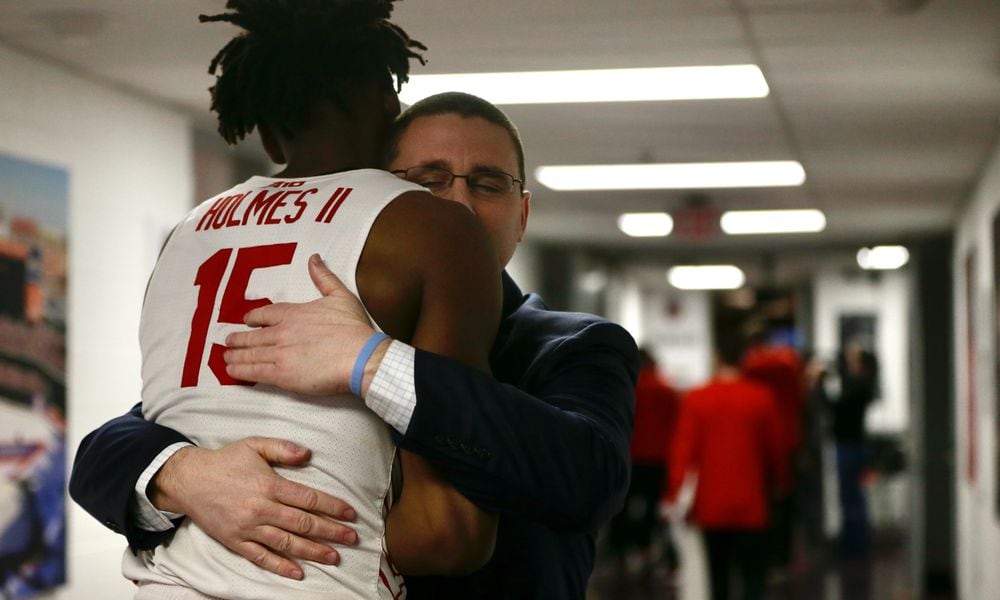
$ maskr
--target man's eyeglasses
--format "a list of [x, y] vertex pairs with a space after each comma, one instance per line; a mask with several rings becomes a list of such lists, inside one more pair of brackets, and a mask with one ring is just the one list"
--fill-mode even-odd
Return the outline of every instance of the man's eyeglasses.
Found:
[[516, 184], [520, 184], [523, 190], [523, 181], [503, 172], [495, 171], [478, 171], [463, 175], [453, 173], [446, 169], [438, 167], [420, 166], [399, 170], [393, 170], [392, 173], [409, 181], [425, 187], [435, 195], [439, 195], [448, 191], [456, 178], [465, 179], [470, 192], [474, 195], [486, 198], [498, 198], [513, 193]]

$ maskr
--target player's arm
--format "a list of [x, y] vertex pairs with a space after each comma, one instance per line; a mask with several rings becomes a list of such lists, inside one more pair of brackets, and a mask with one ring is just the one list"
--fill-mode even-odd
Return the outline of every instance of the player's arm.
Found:
[[[453, 358], [477, 370], [488, 373], [488, 356], [500, 317], [500, 270], [495, 252], [483, 228], [463, 206], [422, 193], [404, 195], [385, 208], [373, 228], [359, 267], [358, 289], [377, 322], [396, 339], [409, 339], [415, 347]], [[479, 508], [445, 480], [436, 469], [419, 456], [402, 451], [403, 479], [402, 493], [389, 514], [386, 525], [388, 549], [392, 560], [404, 575], [457, 574], [477, 569], [493, 554], [497, 517]], [[406, 319], [407, 307], [414, 311], [415, 319]], [[404, 331], [412, 322], [412, 332]]]

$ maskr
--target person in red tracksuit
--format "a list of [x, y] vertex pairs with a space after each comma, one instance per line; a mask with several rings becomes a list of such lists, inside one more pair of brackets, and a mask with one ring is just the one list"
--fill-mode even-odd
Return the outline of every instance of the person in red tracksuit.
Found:
[[[630, 483], [623, 509], [611, 522], [609, 540], [613, 552], [623, 560], [629, 551], [637, 551], [644, 568], [651, 567], [650, 552], [656, 527], [659, 499], [666, 484], [669, 455], [665, 450], [671, 443], [675, 432], [680, 400], [678, 395], [660, 373], [654, 358], [646, 348], [639, 348], [640, 369], [635, 390], [635, 421], [630, 446], [630, 455], [632, 463]], [[664, 536], [665, 552], [670, 568], [676, 567], [677, 560], [668, 536]]]
[[774, 395], [779, 413], [780, 440], [782, 445], [786, 472], [790, 475], [786, 493], [775, 498], [772, 505], [771, 547], [769, 551], [772, 566], [782, 568], [788, 567], [792, 558], [792, 547], [794, 508], [793, 494], [796, 483], [796, 465], [802, 443], [804, 414], [806, 394], [804, 382], [804, 365], [797, 351], [790, 346], [767, 344], [762, 335], [757, 335], [742, 358], [741, 369], [746, 376], [770, 388]]
[[716, 346], [716, 369], [712, 378], [705, 386], [691, 390], [683, 400], [671, 460], [668, 502], [673, 502], [688, 473], [696, 473], [698, 478], [689, 519], [702, 529], [708, 559], [713, 600], [729, 600], [731, 569], [738, 568], [742, 577], [744, 597], [749, 600], [761, 598], [768, 562], [769, 496], [788, 485], [779, 413], [776, 400], [770, 389], [744, 376], [739, 367], [743, 343], [737, 338], [721, 337]]

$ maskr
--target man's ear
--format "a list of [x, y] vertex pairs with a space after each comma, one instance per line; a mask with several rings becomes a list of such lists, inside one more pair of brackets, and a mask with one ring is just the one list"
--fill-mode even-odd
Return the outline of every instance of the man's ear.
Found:
[[520, 224], [520, 234], [518, 238], [518, 242], [523, 241], [531, 206], [531, 192], [526, 190], [522, 191], [522, 206]]
[[276, 164], [285, 164], [287, 161], [282, 146], [278, 140], [278, 137], [270, 126], [266, 124], [259, 124], [257, 128], [261, 139], [262, 145], [269, 158]]

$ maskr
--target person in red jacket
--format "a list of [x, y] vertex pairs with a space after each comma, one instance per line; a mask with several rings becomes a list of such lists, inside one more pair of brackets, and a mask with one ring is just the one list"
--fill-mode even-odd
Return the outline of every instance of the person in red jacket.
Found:
[[796, 484], [795, 469], [802, 444], [804, 412], [806, 393], [804, 383], [804, 364], [798, 352], [792, 346], [769, 343], [763, 329], [751, 336], [751, 346], [743, 355], [741, 369], [746, 376], [770, 388], [776, 401], [779, 414], [779, 436], [786, 468], [790, 478], [787, 493], [774, 499], [772, 507], [771, 547], [769, 551], [773, 567], [785, 568], [791, 563], [794, 513], [793, 492]]
[[[612, 521], [609, 536], [612, 550], [623, 561], [630, 552], [635, 552], [640, 567], [647, 571], [651, 566], [651, 546], [656, 532], [659, 500], [667, 480], [668, 448], [673, 439], [679, 410], [679, 396], [658, 370], [658, 365], [647, 348], [639, 348], [640, 369], [635, 390], [635, 418], [630, 447], [632, 466], [630, 483], [623, 509]], [[676, 567], [676, 556], [669, 541], [669, 536], [664, 536], [665, 554], [670, 567]]]
[[742, 574], [744, 598], [753, 600], [761, 597], [768, 563], [769, 497], [787, 486], [787, 476], [777, 403], [770, 389], [744, 376], [739, 367], [743, 346], [738, 337], [723, 336], [717, 341], [715, 374], [705, 386], [691, 390], [683, 400], [672, 454], [668, 502], [673, 502], [688, 474], [697, 474], [697, 483], [689, 519], [702, 529], [708, 559], [713, 600], [727, 600], [729, 596], [730, 571], [737, 566]]

